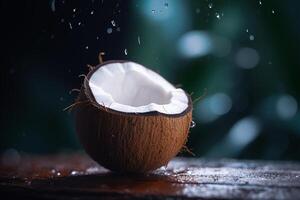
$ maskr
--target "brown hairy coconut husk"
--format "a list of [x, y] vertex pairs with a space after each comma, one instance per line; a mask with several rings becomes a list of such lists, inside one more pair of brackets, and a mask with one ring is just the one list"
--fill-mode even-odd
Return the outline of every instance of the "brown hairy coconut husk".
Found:
[[[137, 71], [131, 72], [129, 66], [139, 65], [129, 61], [109, 61], [92, 68], [85, 78], [76, 102], [75, 111], [76, 130], [81, 143], [86, 151], [93, 159], [106, 168], [118, 172], [128, 172], [141, 173], [153, 170], [165, 165], [175, 156], [186, 143], [190, 126], [192, 119], [192, 102], [190, 96], [178, 88], [178, 94], [172, 93], [174, 100], [168, 100], [171, 93], [160, 88], [160, 82], [168, 88], [170, 88], [169, 83], [162, 78], [154, 72], [145, 68], [141, 70], [145, 75], [134, 74], [130, 80], [137, 78], [135, 83], [130, 85], [131, 89], [127, 90], [123, 88], [118, 95], [118, 85], [117, 81], [123, 77], [120, 73], [133, 73], [140, 70], [137, 66]], [[106, 72], [113, 69], [116, 65], [119, 68], [114, 78], [114, 72]], [[133, 91], [138, 91], [135, 98], [130, 96]], [[108, 101], [109, 93], [111, 93], [111, 104], [106, 104]], [[155, 81], [149, 81], [153, 77], [159, 76]], [[122, 82], [121, 85], [126, 86], [127, 82]], [[151, 104], [151, 100], [159, 102], [157, 103]], [[181, 104], [177, 102], [176, 97], [181, 101]], [[103, 83], [103, 91], [97, 89], [102, 87]], [[141, 97], [137, 94], [142, 94], [146, 97]], [[173, 105], [167, 101], [174, 101]], [[167, 105], [160, 105], [161, 101]], [[132, 113], [130, 109], [136, 109]], [[116, 102], [118, 98], [121, 103]], [[102, 103], [101, 98], [105, 100]], [[101, 77], [98, 81], [97, 77]], [[106, 86], [106, 93], [104, 90]]]

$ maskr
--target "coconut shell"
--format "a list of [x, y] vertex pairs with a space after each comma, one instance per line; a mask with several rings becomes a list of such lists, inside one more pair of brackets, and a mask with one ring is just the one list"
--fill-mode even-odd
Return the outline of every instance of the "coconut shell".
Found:
[[85, 79], [77, 100], [78, 106], [75, 107], [75, 113], [76, 131], [81, 143], [88, 154], [101, 165], [110, 170], [120, 172], [131, 172], [135, 173], [151, 171], [167, 164], [169, 160], [177, 154], [183, 146], [187, 140], [189, 130], [192, 117], [192, 103], [189, 95], [187, 95], [189, 99], [189, 104], [187, 109], [182, 113], [173, 115], [163, 114], [158, 112], [138, 113], [126, 113], [112, 110], [97, 103], [93, 95], [89, 86], [89, 79], [94, 72], [100, 67], [106, 64], [114, 62], [125, 62], [123, 61], [110, 61], [99, 65], [90, 71]]

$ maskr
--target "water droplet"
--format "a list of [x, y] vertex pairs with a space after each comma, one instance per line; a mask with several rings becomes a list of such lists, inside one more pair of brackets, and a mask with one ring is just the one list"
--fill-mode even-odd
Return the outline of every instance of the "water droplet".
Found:
[[81, 22], [78, 22], [78, 26], [82, 25], [81, 24]]
[[152, 11], [153, 15], [155, 12], [155, 10], [153, 8]]
[[127, 55], [128, 55], [127, 49], [124, 49], [124, 54]]
[[76, 12], [76, 8], [75, 9], [74, 7], [73, 12]]
[[31, 180], [27, 180], [24, 182], [28, 185], [31, 185], [32, 181], [31, 183]]
[[194, 128], [196, 126], [196, 122], [195, 121], [191, 121], [190, 128]]
[[220, 19], [220, 15], [217, 11], [215, 14], [215, 15], [217, 19]]
[[252, 42], [255, 38], [253, 35], [250, 35], [249, 38]]
[[73, 171], [69, 174], [74, 175], [78, 175], [80, 173], [77, 171]]
[[94, 11], [91, 11], [90, 14], [93, 15], [94, 13]]
[[137, 39], [139, 46], [141, 44], [140, 37], [139, 35], [137, 38]]
[[166, 2], [165, 1], [164, 6], [167, 8], [169, 4]]
[[272, 14], [275, 14], [275, 12], [276, 11], [272, 10]]
[[112, 32], [112, 28], [108, 28], [107, 31], [108, 34], [111, 34]]
[[249, 31], [247, 28], [246, 30], [247, 34]]
[[262, 5], [262, 1], [260, 0], [259, 3], [259, 5]]
[[61, 173], [59, 172], [56, 173], [57, 176], [61, 176]]
[[201, 13], [200, 12], [200, 8], [197, 8], [196, 11], [197, 14]]
[[209, 3], [208, 6], [210, 9], [214, 6], [213, 5], [212, 3]]
[[114, 28], [116, 25], [115, 21], [113, 20], [111, 20], [111, 23]]
[[85, 49], [88, 50], [89, 48], [89, 46], [85, 46]]
[[54, 13], [56, 9], [55, 8], [55, 0], [52, 0], [51, 5], [51, 9]]
[[99, 37], [97, 35], [96, 40], [99, 40]]
[[69, 27], [72, 31], [72, 27], [73, 28], [71, 23], [69, 21]]

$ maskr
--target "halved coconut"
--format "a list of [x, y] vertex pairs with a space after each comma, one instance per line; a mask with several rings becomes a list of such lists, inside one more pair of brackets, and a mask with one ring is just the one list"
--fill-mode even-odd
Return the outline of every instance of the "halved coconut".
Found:
[[187, 139], [190, 125], [192, 118], [192, 105], [190, 97], [181, 89], [176, 88], [156, 73], [136, 63], [128, 61], [110, 61], [99, 65], [90, 71], [87, 76], [81, 89], [77, 102], [82, 105], [76, 107], [75, 113], [77, 133], [82, 144], [88, 154], [96, 161], [103, 166], [113, 171], [134, 172], [144, 172], [155, 169], [167, 164], [169, 160], [177, 154], [185, 143]]

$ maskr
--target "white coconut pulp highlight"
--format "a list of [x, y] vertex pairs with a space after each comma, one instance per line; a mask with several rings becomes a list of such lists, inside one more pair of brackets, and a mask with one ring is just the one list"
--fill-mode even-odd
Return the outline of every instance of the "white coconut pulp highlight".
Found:
[[179, 114], [185, 111], [188, 107], [188, 98], [184, 91], [181, 89], [176, 88], [158, 74], [136, 63], [132, 62], [116, 63], [110, 63], [102, 66], [93, 73], [89, 80], [89, 86], [98, 104], [116, 111], [128, 113], [145, 113], [155, 111], [166, 114]]

